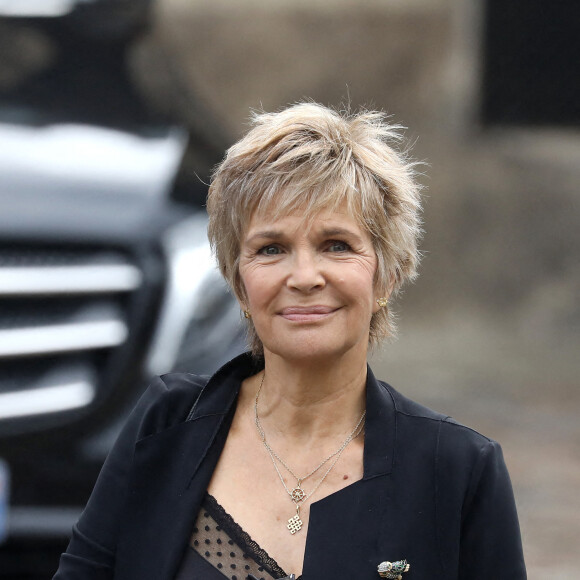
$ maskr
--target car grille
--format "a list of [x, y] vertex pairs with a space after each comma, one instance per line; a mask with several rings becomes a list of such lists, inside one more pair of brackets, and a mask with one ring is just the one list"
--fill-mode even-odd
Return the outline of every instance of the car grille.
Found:
[[99, 378], [106, 370], [111, 355], [127, 341], [129, 334], [129, 299], [142, 285], [142, 272], [122, 251], [71, 247], [0, 246], [0, 426], [32, 418], [51, 417], [56, 421], [62, 420], [63, 413], [85, 408], [97, 398]]

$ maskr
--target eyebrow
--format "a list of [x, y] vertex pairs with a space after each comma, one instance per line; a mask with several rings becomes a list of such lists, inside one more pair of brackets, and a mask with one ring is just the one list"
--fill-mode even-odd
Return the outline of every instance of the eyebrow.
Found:
[[[338, 227], [331, 227], [320, 230], [321, 237], [346, 236], [362, 242], [362, 238], [356, 233], [349, 229]], [[285, 234], [277, 230], [264, 230], [253, 233], [250, 237], [246, 238], [245, 243], [250, 243], [256, 240], [279, 240], [284, 238]]]
[[246, 238], [245, 243], [251, 243], [252, 241], [260, 239], [277, 240], [283, 238], [282, 232], [274, 230], [262, 230], [264, 231], [259, 231], [251, 235], [250, 237]]
[[321, 233], [324, 237], [341, 236], [346, 236], [355, 238], [361, 240], [360, 236], [351, 230], [349, 229], [338, 227], [329, 227], [331, 228], [326, 228], [321, 231]]

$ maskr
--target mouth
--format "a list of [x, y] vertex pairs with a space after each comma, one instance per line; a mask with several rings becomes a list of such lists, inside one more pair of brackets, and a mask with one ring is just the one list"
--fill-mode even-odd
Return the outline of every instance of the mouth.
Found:
[[284, 319], [295, 322], [314, 322], [325, 319], [338, 310], [338, 308], [320, 305], [304, 307], [295, 306], [283, 308], [279, 313]]

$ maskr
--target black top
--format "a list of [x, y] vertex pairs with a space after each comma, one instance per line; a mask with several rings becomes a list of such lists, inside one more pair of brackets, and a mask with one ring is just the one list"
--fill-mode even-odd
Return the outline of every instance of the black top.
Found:
[[[303, 580], [377, 580], [377, 567], [382, 561], [408, 560], [412, 569], [403, 575], [404, 580], [489, 580], [525, 580], [526, 574], [512, 489], [499, 444], [408, 399], [387, 384], [376, 380], [369, 368], [366, 387], [366, 414], [363, 479], [311, 504], [303, 569]], [[241, 382], [262, 368], [246, 353], [227, 364], [209, 379], [186, 374], [171, 374], [155, 380], [139, 402], [105, 464], [88, 504], [75, 529], [67, 552], [62, 558], [55, 580], [174, 580], [190, 541], [192, 530], [230, 428]]]
[[[244, 531], [216, 500], [212, 495], [206, 494], [194, 526], [189, 548], [186, 552], [175, 580], [245, 580], [268, 580], [289, 578], [288, 574]], [[301, 580], [300, 576], [295, 580]]]

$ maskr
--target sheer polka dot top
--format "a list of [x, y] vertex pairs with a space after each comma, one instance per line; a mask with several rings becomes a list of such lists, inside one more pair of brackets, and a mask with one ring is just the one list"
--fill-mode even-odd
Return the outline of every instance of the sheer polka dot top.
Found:
[[[175, 580], [210, 580], [227, 578], [231, 580], [268, 580], [290, 578], [281, 567], [244, 531], [211, 495], [206, 494], [192, 533], [189, 549], [186, 554]], [[213, 571], [211, 579], [209, 575]]]

